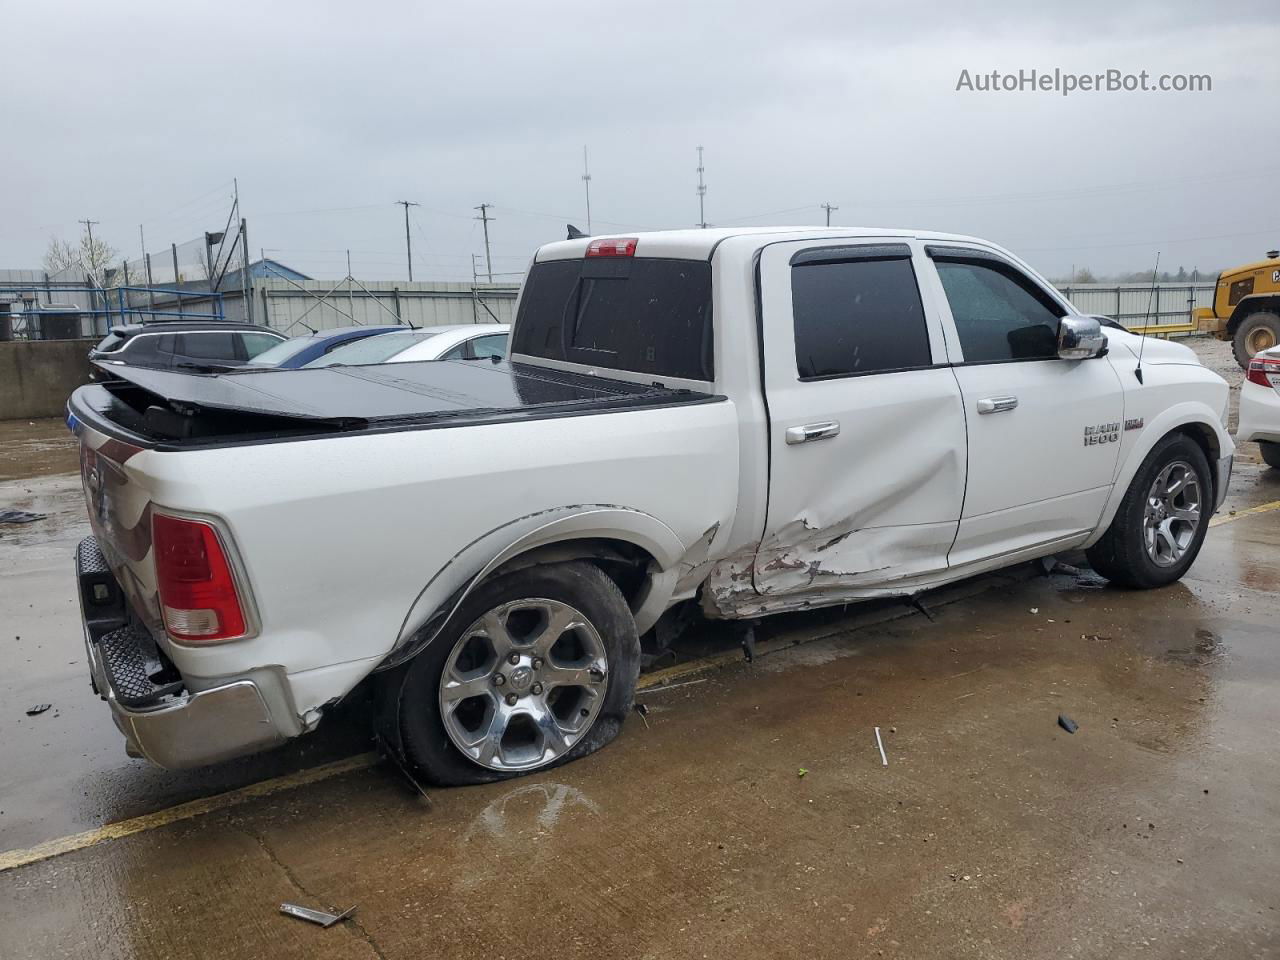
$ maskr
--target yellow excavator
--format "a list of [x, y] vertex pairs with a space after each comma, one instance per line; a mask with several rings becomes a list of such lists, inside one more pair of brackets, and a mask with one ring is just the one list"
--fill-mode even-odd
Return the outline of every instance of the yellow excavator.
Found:
[[1280, 344], [1280, 250], [1267, 251], [1267, 259], [1223, 271], [1217, 278], [1212, 307], [1195, 309], [1193, 318], [1198, 332], [1211, 334], [1218, 339], [1232, 342], [1234, 357], [1242, 367], [1247, 367], [1249, 360], [1257, 353]]

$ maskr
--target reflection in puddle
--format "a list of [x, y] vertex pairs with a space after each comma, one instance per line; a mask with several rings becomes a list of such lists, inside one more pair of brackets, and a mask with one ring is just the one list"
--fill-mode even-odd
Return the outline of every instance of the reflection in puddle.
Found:
[[1195, 631], [1195, 643], [1189, 648], [1171, 648], [1166, 653], [1166, 657], [1171, 660], [1189, 665], [1198, 666], [1207, 664], [1217, 659], [1223, 655], [1221, 639], [1218, 635], [1208, 629], [1200, 628]]
[[486, 806], [470, 823], [463, 838], [467, 842], [481, 835], [502, 839], [531, 827], [543, 832], [554, 830], [563, 814], [580, 807], [596, 816], [599, 812], [598, 806], [580, 790], [569, 785], [553, 783], [534, 783], [524, 785], [506, 793]]

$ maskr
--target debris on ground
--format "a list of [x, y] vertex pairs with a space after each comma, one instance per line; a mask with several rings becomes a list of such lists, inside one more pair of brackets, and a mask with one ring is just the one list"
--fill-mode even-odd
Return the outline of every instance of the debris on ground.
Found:
[[1059, 714], [1057, 722], [1060, 727], [1068, 733], [1073, 734], [1078, 730], [1078, 724], [1069, 717], [1064, 714]]
[[33, 522], [47, 518], [45, 514], [31, 512], [18, 510], [5, 509], [0, 511], [0, 523], [24, 524]]
[[328, 928], [353, 915], [356, 909], [355, 905], [337, 914], [313, 909], [283, 901], [280, 905], [280, 913], [307, 921]]
[[389, 744], [380, 735], [376, 738], [379, 754], [390, 762], [422, 800], [427, 808], [431, 808], [434, 803], [430, 795], [395, 748]]
[[34, 716], [39, 715], [51, 709], [52, 704], [48, 703], [44, 703], [34, 705], [26, 711], [26, 716]]
[[1037, 607], [1033, 607], [1031, 608], [1030, 608], [1029, 612], [1034, 615], [1039, 613], [1039, 608]]
[[799, 768], [797, 774], [798, 778], [803, 778], [809, 771], [805, 768], [801, 767], [803, 768]]
[[878, 726], [874, 728], [876, 741], [882, 761], [882, 766], [887, 766], [888, 764], [881, 737], [880, 729]]
[[926, 617], [931, 622], [936, 622], [936, 618], [932, 611], [923, 603], [918, 594], [912, 594], [908, 599], [909, 604]]
[[640, 716], [646, 728], [649, 729], [649, 725], [647, 717], [649, 711], [647, 705], [636, 701], [633, 705], [634, 711]]

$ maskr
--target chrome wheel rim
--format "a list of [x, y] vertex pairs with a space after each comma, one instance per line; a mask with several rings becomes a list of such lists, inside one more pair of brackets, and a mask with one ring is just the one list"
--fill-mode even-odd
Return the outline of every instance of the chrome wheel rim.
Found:
[[523, 599], [496, 606], [470, 625], [460, 636], [446, 660], [439, 687], [440, 712], [447, 735], [456, 748], [479, 766], [498, 771], [528, 771], [550, 764], [573, 748], [591, 728], [603, 703], [607, 685], [608, 664], [604, 644], [598, 632], [581, 612], [563, 602], [547, 599]]
[[1156, 477], [1148, 493], [1144, 517], [1144, 541], [1147, 554], [1156, 565], [1166, 567], [1174, 565], [1182, 559], [1190, 548], [1200, 526], [1202, 501], [1200, 479], [1192, 466], [1184, 461], [1176, 461], [1165, 466]]

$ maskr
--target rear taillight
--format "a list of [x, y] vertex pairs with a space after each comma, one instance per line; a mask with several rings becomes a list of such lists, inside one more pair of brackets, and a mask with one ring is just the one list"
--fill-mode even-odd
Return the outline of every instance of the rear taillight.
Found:
[[173, 640], [184, 643], [207, 643], [237, 638], [246, 635], [246, 619], [244, 609], [223, 543], [215, 527], [211, 523], [156, 513], [152, 518], [153, 548], [160, 599], [166, 631]]
[[619, 238], [602, 238], [591, 241], [586, 252], [586, 257], [630, 257], [634, 256], [639, 238], [631, 237], [621, 237]]
[[1272, 384], [1267, 375], [1280, 376], [1280, 358], [1270, 358], [1256, 357], [1251, 359], [1247, 367], [1246, 378], [1249, 382], [1265, 387], [1271, 387]]

